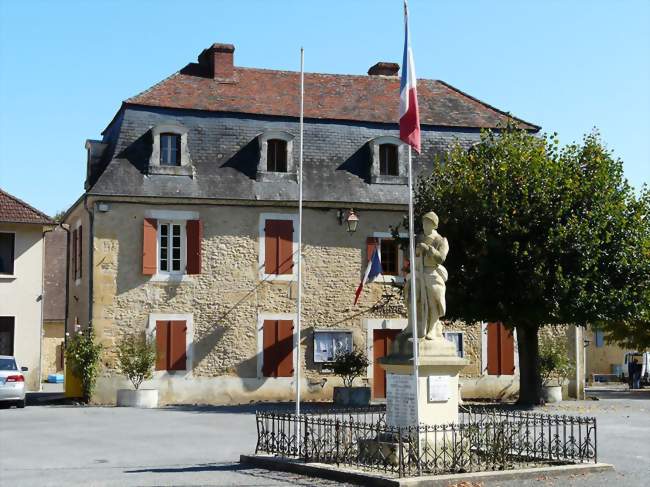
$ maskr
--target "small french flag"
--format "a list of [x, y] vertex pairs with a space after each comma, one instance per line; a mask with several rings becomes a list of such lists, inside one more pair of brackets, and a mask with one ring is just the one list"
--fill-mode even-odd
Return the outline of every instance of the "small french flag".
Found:
[[372, 282], [377, 276], [382, 274], [382, 268], [378, 250], [380, 249], [376, 247], [368, 264], [363, 277], [355, 293], [354, 305], [356, 305], [364, 286], [368, 282]]
[[415, 66], [414, 68], [413, 52], [410, 43], [410, 38], [408, 26], [408, 9], [406, 0], [404, 0], [405, 39], [400, 89], [400, 116], [399, 120], [400, 136], [401, 140], [412, 147], [416, 151], [420, 154], [420, 129], [419, 112], [417, 98]]

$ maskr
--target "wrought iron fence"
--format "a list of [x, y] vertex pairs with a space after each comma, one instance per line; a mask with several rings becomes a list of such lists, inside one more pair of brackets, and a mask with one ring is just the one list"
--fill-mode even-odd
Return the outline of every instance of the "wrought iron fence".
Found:
[[523, 412], [467, 409], [460, 411], [458, 423], [443, 425], [422, 425], [418, 427], [391, 427], [385, 424], [385, 412], [379, 409], [311, 413], [299, 415], [273, 412], [258, 412], [256, 416], [258, 436], [256, 451], [280, 456], [324, 463], [344, 464], [400, 476], [408, 476], [512, 469], [538, 465], [596, 462], [596, 419], [589, 417], [563, 416]]

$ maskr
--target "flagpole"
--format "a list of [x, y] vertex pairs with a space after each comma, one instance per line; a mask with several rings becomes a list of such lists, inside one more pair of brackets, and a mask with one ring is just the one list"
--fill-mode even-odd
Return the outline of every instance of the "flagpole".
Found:
[[419, 381], [418, 377], [419, 361], [418, 333], [417, 322], [416, 278], [415, 241], [413, 201], [412, 151], [411, 145], [408, 145], [408, 190], [409, 194], [408, 207], [409, 229], [409, 255], [410, 263], [409, 267], [410, 275], [410, 311], [412, 332], [413, 348], [413, 372], [415, 384], [415, 406], [416, 426], [420, 425], [419, 416]]
[[296, 421], [298, 425], [298, 436], [300, 436], [300, 428], [299, 424], [301, 389], [300, 377], [301, 365], [301, 361], [300, 346], [301, 342], [302, 280], [302, 230], [303, 208], [303, 133], [304, 125], [303, 121], [304, 111], [304, 50], [301, 46], [300, 55], [300, 113], [299, 136], [299, 154], [298, 177], [298, 239], [297, 262], [297, 280], [296, 343], [296, 362], [295, 371], [296, 394], [295, 407]]

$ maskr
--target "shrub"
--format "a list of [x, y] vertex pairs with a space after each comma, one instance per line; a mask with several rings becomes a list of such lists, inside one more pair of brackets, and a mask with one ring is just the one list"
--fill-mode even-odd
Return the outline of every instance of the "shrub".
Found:
[[540, 340], [539, 361], [540, 359], [540, 371], [542, 379], [542, 383], [546, 385], [561, 385], [573, 372], [573, 366], [567, 352], [565, 344], [560, 340], [547, 337]]
[[148, 340], [143, 333], [132, 333], [123, 337], [118, 343], [117, 348], [117, 356], [118, 368], [132, 383], [135, 389], [138, 390], [142, 382], [152, 377], [152, 370], [155, 364], [156, 358], [156, 349], [154, 343]]
[[344, 386], [350, 388], [356, 378], [365, 375], [369, 362], [364, 353], [364, 352], [357, 348], [354, 349], [354, 350], [337, 354], [333, 363], [333, 370], [335, 374], [341, 377], [344, 383]]
[[95, 341], [95, 336], [92, 328], [88, 327], [84, 331], [80, 331], [70, 337], [66, 345], [65, 352], [65, 356], [71, 367], [73, 373], [80, 379], [82, 390], [82, 398], [85, 403], [89, 402], [95, 387], [97, 376], [99, 372], [99, 363], [103, 346]]

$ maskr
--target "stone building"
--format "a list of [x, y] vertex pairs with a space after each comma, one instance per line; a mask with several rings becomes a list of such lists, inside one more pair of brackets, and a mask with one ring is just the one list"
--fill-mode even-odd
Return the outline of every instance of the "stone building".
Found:
[[[376, 361], [405, 322], [400, 290], [403, 256], [388, 228], [401, 221], [407, 209], [406, 150], [398, 138], [399, 65], [378, 62], [364, 76], [305, 73], [303, 276], [303, 323], [300, 363], [296, 364], [294, 327], [296, 288], [297, 167], [299, 138], [299, 73], [234, 66], [234, 46], [217, 43], [200, 53], [198, 60], [123, 103], [98, 140], [89, 140], [85, 191], [64, 217], [71, 230], [68, 331], [91, 324], [106, 347], [104, 374], [98, 382], [96, 401], [113, 402], [116, 388], [127, 386], [125, 379], [114, 374], [113, 346], [127, 332], [147, 333], [159, 347], [153, 386], [159, 388], [162, 402], [228, 403], [255, 400], [287, 400], [293, 398], [293, 370], [302, 367], [304, 399], [328, 399], [337, 380], [329, 371], [328, 360], [336, 350], [354, 345], [366, 351], [373, 362], [366, 376], [376, 399], [384, 396], [385, 378]], [[427, 172], [435, 158], [457, 142], [469, 147], [479, 140], [480, 130], [504, 124], [510, 116], [441, 81], [418, 80], [418, 89], [422, 130], [422, 154], [414, 157], [415, 172]], [[450, 323], [446, 329], [459, 351], [473, 360], [464, 372], [466, 392], [472, 396], [504, 396], [517, 389], [515, 340], [497, 325]], [[369, 255], [378, 245], [385, 274], [365, 289], [356, 307], [352, 300]], [[357, 232], [348, 233], [344, 222], [352, 209], [359, 219]], [[523, 127], [535, 133], [540, 127], [515, 119]]]

